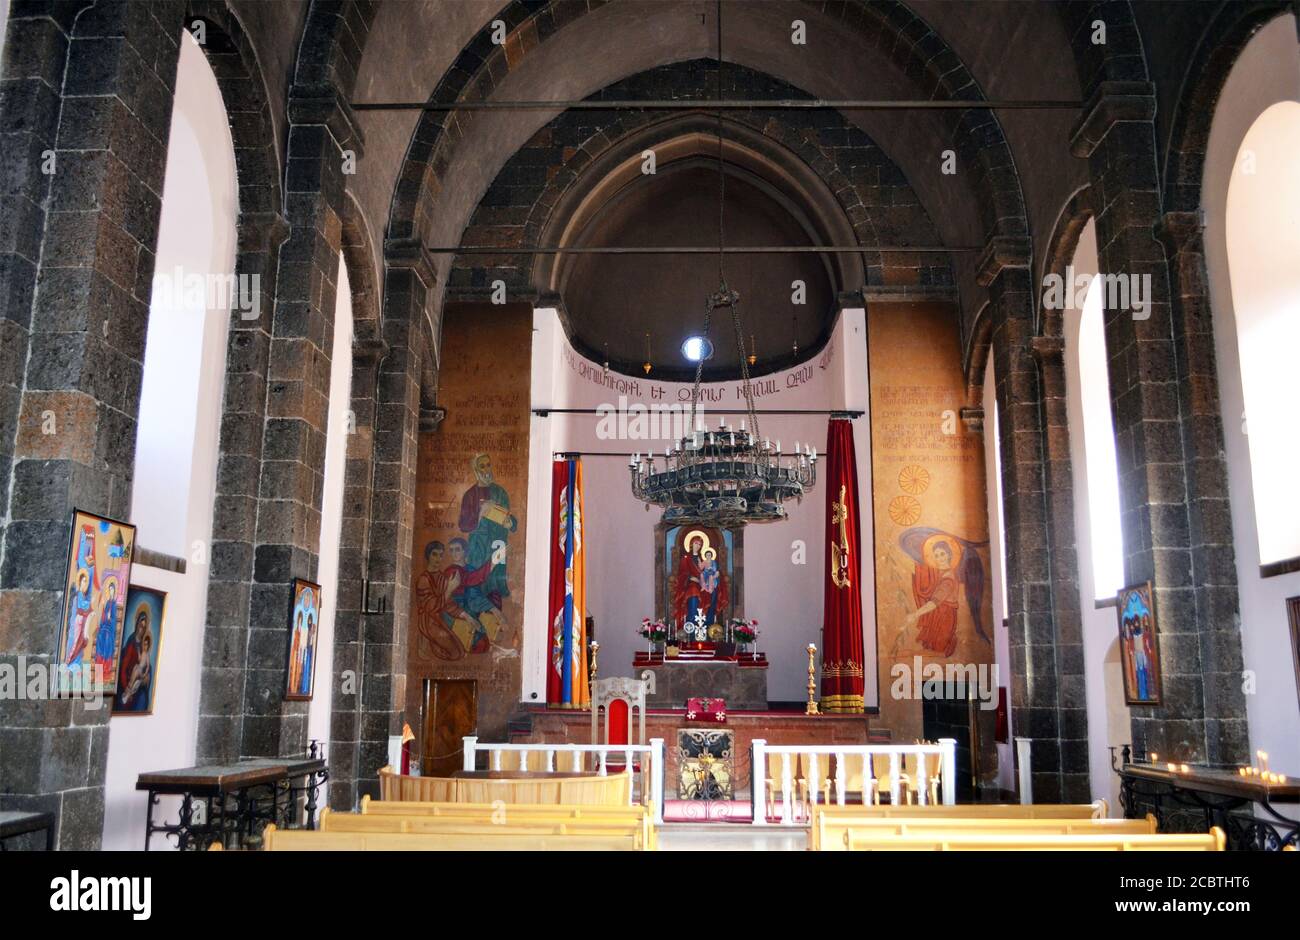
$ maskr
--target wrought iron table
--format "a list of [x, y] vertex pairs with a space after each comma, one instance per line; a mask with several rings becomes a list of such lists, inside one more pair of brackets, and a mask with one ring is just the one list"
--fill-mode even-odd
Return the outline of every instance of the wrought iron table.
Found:
[[1129, 761], [1126, 747], [1124, 762], [1115, 768], [1121, 779], [1120, 801], [1127, 818], [1140, 818], [1147, 811], [1153, 812], [1162, 831], [1169, 815], [1180, 810], [1202, 814], [1206, 828], [1217, 826], [1225, 831], [1229, 850], [1274, 851], [1290, 846], [1300, 848], [1300, 822], [1279, 812], [1273, 804], [1300, 804], [1300, 782], [1291, 777], [1286, 783], [1268, 783], [1256, 777], [1244, 776], [1230, 770], [1191, 766], [1186, 772], [1169, 770], [1167, 766], [1156, 763]]
[[17, 836], [44, 831], [47, 851], [54, 851], [56, 819], [54, 813], [44, 812], [14, 811], [0, 811], [0, 851], [5, 851], [4, 841]]
[[[325, 759], [311, 755], [304, 758], [251, 759], [227, 765], [211, 765], [143, 773], [137, 779], [136, 789], [148, 792], [145, 850], [149, 849], [152, 834], [161, 833], [174, 838], [180, 850], [206, 848], [218, 840], [226, 847], [247, 847], [257, 842], [264, 824], [273, 822], [283, 828], [299, 828], [298, 799], [302, 796], [305, 827], [314, 830], [319, 787], [329, 778]], [[181, 796], [181, 804], [177, 823], [154, 822], [154, 809], [162, 795]], [[196, 803], [204, 805], [201, 821], [196, 819]]]

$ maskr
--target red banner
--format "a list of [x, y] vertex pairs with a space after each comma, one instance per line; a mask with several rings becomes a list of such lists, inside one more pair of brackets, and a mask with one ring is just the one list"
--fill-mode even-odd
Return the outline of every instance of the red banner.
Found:
[[860, 577], [862, 568], [857, 471], [852, 422], [848, 419], [836, 417], [829, 421], [825, 483], [826, 493], [826, 565], [822, 662], [821, 711], [832, 713], [860, 713], [864, 711], [863, 627]]
[[586, 631], [585, 554], [582, 508], [582, 470], [580, 460], [560, 459], [553, 463], [551, 510], [551, 540], [548, 643], [550, 650], [547, 687], [547, 703], [549, 707], [581, 709], [589, 706], [588, 656]]

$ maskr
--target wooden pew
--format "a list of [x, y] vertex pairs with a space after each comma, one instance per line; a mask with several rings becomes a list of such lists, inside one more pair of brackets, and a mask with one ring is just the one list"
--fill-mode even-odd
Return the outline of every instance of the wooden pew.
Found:
[[928, 836], [936, 833], [1029, 835], [1118, 834], [1153, 835], [1158, 833], [1155, 817], [1149, 814], [1144, 820], [1121, 819], [1079, 820], [1057, 819], [1000, 819], [944, 818], [909, 819], [899, 818], [873, 819], [850, 818], [827, 816], [815, 836], [810, 831], [810, 848], [823, 851], [842, 850], [846, 848], [845, 833], [851, 833], [854, 838], [897, 835], [911, 835]]
[[[849, 805], [819, 804], [811, 809], [810, 848], [820, 850], [826, 842], [826, 830], [831, 827], [841, 830], [855, 821], [869, 819], [982, 819], [986, 820], [1043, 819], [1074, 820], [1103, 819], [1107, 817], [1108, 807], [1104, 799], [1088, 804], [927, 804], [871, 805], [853, 804]], [[833, 838], [836, 842], [835, 849], [840, 847], [840, 837], [837, 831]]]
[[420, 833], [412, 832], [361, 832], [294, 830], [282, 830], [271, 824], [263, 832], [264, 851], [635, 851], [637, 838], [634, 833], [578, 833], [574, 834], [516, 833], [505, 827], [483, 828], [471, 833], [453, 832]]
[[[373, 800], [368, 795], [362, 797], [359, 809], [361, 814], [409, 816], [470, 816], [489, 815], [502, 807], [500, 803], [428, 802]], [[641, 819], [650, 817], [650, 808], [640, 805], [572, 805], [550, 804], [505, 804], [511, 813], [525, 813], [558, 818], [584, 818]]]
[[563, 776], [523, 779], [450, 778], [408, 776], [395, 773], [389, 766], [379, 770], [380, 794], [384, 801], [453, 802], [489, 803], [499, 800], [512, 804], [631, 805], [632, 778], [629, 772], [605, 775]]
[[866, 833], [850, 830], [843, 835], [846, 848], [851, 851], [1224, 851], [1225, 833], [1216, 826], [1208, 834], [1011, 834], [1003, 832], [957, 832], [936, 830], [932, 833], [906, 835]]
[[433, 815], [352, 814], [323, 810], [320, 819], [320, 830], [330, 832], [353, 832], [488, 835], [495, 836], [501, 833], [532, 835], [631, 835], [637, 850], [653, 850], [656, 846], [655, 830], [644, 813], [639, 817], [625, 815], [621, 818], [597, 817], [575, 817], [570, 815], [541, 812], [515, 811], [521, 807], [508, 806], [492, 809], [480, 815], [459, 814], [447, 816]]

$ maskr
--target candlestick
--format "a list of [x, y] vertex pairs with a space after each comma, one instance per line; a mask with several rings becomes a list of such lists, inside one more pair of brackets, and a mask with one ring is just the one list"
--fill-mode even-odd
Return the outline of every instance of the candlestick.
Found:
[[807, 686], [808, 700], [806, 711], [806, 715], [817, 715], [819, 711], [815, 695], [816, 688], [815, 675], [815, 663], [816, 645], [811, 643], [807, 646], [808, 658], [808, 682]]
[[598, 661], [599, 643], [593, 639], [589, 644], [590, 652], [590, 659], [589, 682], [592, 686], [596, 682], [598, 674]]

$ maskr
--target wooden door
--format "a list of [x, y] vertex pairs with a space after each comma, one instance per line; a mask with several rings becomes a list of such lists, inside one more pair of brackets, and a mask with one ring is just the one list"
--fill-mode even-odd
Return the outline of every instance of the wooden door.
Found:
[[421, 773], [426, 776], [446, 777], [463, 768], [463, 737], [475, 734], [477, 727], [477, 706], [476, 681], [465, 679], [424, 679], [423, 685], [424, 722], [421, 752]]

